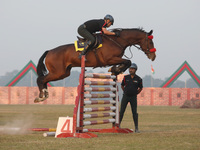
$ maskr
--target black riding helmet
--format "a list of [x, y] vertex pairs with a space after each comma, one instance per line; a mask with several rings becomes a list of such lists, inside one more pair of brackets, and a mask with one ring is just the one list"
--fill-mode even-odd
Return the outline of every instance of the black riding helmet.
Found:
[[114, 20], [114, 19], [111, 15], [107, 14], [104, 18], [104, 20], [110, 20], [110, 21], [112, 24], [113, 26]]

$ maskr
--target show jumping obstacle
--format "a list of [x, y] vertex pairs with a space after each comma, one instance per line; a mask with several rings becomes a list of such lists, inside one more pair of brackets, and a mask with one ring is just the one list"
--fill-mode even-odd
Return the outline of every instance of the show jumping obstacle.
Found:
[[[119, 99], [117, 85], [117, 76], [107, 75], [89, 74], [85, 74], [85, 56], [82, 56], [81, 65], [81, 72], [79, 80], [79, 85], [77, 91], [77, 95], [75, 103], [73, 118], [73, 129], [72, 133], [62, 133], [57, 136], [58, 137], [71, 137], [88, 138], [97, 137], [97, 135], [90, 132], [111, 133], [132, 133], [133, 131], [129, 129], [125, 128], [123, 129], [119, 128]], [[88, 129], [84, 128], [85, 126], [90, 125], [105, 124], [108, 123], [112, 123], [112, 128], [104, 129]], [[107, 80], [110, 79], [114, 81], [94, 81], [84, 80], [90, 78], [91, 78]], [[92, 119], [94, 118], [103, 118], [101, 117], [106, 117], [106, 119], [96, 120]], [[103, 107], [94, 107], [94, 105], [103, 105]], [[104, 113], [95, 113], [102, 111], [107, 111]]]
[[44, 131], [55, 132], [56, 130], [56, 128], [31, 128], [27, 130], [34, 131]]

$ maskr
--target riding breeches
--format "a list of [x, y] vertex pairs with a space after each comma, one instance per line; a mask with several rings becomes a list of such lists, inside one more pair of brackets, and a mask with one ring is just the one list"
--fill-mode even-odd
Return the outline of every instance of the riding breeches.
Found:
[[91, 45], [94, 45], [95, 41], [95, 37], [87, 30], [84, 24], [83, 24], [79, 26], [78, 31], [79, 35], [80, 35], [90, 41], [91, 41]]

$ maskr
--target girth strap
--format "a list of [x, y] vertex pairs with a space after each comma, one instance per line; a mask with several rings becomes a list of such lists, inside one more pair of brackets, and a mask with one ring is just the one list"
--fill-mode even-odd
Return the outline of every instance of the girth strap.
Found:
[[[101, 62], [97, 53], [98, 50], [93, 50], [97, 61], [97, 67], [99, 64], [99, 67], [103, 67], [102, 63]], [[96, 68], [95, 66], [94, 68]]]

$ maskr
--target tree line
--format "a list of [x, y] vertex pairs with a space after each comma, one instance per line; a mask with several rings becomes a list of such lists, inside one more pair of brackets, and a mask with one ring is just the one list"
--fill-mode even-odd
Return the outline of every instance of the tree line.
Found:
[[[54, 86], [69, 87], [77, 87], [79, 83], [79, 78], [80, 72], [78, 71], [71, 71], [71, 75], [69, 77], [59, 81], [51, 82]], [[37, 76], [37, 75], [30, 70], [19, 82], [17, 82], [15, 86], [37, 86], [36, 82]], [[143, 86], [146, 87], [159, 87], [169, 78], [165, 78], [165, 80], [159, 79], [154, 78], [149, 75], [147, 75], [142, 78], [143, 80]], [[187, 87], [188, 88], [199, 88], [195, 81], [191, 78], [189, 78], [189, 79], [185, 81], [177, 80], [169, 87], [183, 88]], [[0, 86], [5, 86], [20, 72], [17, 70], [15, 70], [11, 72], [7, 72], [4, 76], [0, 76]], [[92, 71], [88, 71], [89, 73], [93, 73]]]

